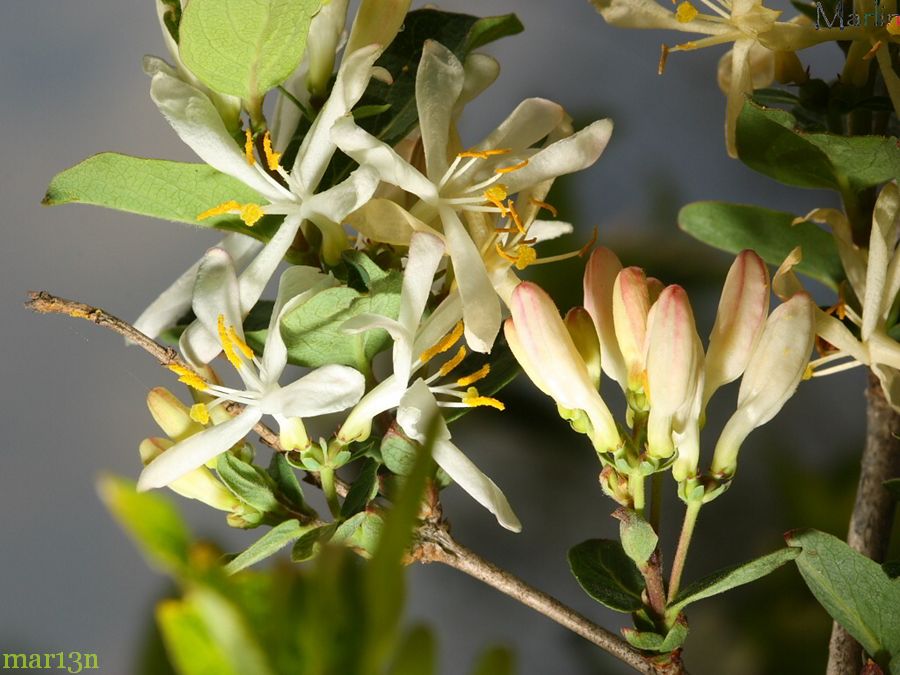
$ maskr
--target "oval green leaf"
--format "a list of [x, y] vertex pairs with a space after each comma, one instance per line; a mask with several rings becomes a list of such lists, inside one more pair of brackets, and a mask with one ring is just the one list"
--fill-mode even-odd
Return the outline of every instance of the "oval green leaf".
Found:
[[636, 611], [642, 607], [641, 594], [644, 588], [644, 581], [635, 563], [631, 560], [617, 541], [598, 539], [591, 539], [574, 546], [568, 553], [569, 566], [577, 581], [588, 595], [610, 609], [628, 613]]

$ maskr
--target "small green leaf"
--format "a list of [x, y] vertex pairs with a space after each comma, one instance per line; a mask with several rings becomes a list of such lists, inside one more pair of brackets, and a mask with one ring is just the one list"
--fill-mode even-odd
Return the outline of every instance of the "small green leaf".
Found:
[[265, 471], [253, 465], [245, 463], [227, 451], [219, 456], [216, 470], [223, 482], [238, 498], [264, 514], [281, 512], [282, 510], [276, 495], [274, 481]]
[[620, 520], [620, 538], [623, 549], [639, 568], [647, 564], [650, 557], [656, 549], [658, 542], [658, 537], [652, 526], [633, 510], [619, 507], [612, 516]]
[[480, 18], [471, 27], [463, 45], [463, 52], [467, 53], [502, 38], [520, 33], [524, 30], [524, 26], [515, 14], [508, 14], [496, 16]]
[[663, 653], [667, 653], [679, 648], [683, 645], [687, 637], [689, 630], [688, 624], [684, 615], [679, 615], [676, 619], [675, 623], [666, 636], [664, 641], [658, 650]]
[[[292, 311], [287, 312], [282, 320], [282, 333], [291, 363], [311, 367], [333, 364], [342, 364], [366, 371], [375, 355], [390, 345], [391, 339], [385, 330], [375, 329], [353, 334], [344, 332], [343, 325], [350, 318], [363, 314], [377, 314], [396, 319], [400, 304], [401, 275], [397, 272], [382, 273], [384, 277], [373, 279], [368, 293], [362, 293], [345, 286], [332, 288], [321, 291]], [[265, 331], [247, 335], [257, 341], [264, 341]]]
[[170, 573], [179, 573], [187, 567], [191, 537], [186, 525], [175, 507], [157, 492], [137, 492], [134, 482], [105, 474], [98, 480], [98, 491], [106, 506], [118, 522], [136, 542], [147, 559], [156, 566]]
[[114, 153], [102, 153], [91, 157], [57, 175], [52, 179], [42, 203], [51, 206], [73, 203], [89, 204], [192, 225], [240, 232], [264, 240], [269, 238], [282, 219], [278, 217], [266, 217], [252, 228], [246, 226], [238, 217], [225, 215], [198, 221], [197, 216], [207, 210], [228, 200], [236, 200], [240, 202], [267, 203], [258, 193], [237, 180], [206, 165], [135, 157]]
[[164, 600], [156, 607], [156, 617], [167, 653], [177, 671], [181, 675], [241, 675], [233, 667], [220, 645], [216, 644], [197, 608], [186, 600]]
[[900, 582], [890, 579], [880, 565], [850, 548], [846, 543], [831, 535], [813, 529], [788, 533], [786, 540], [788, 544], [801, 550], [796, 562], [800, 572], [814, 596], [834, 620], [843, 626], [863, 647], [868, 654], [880, 662], [886, 662], [885, 653], [896, 659], [900, 654]]
[[359, 512], [339, 525], [332, 541], [361, 551], [370, 556], [375, 552], [384, 527], [384, 520], [379, 514], [367, 512]]
[[797, 122], [793, 115], [783, 110], [762, 107], [749, 101], [743, 107], [737, 122], [736, 141], [739, 158], [753, 169], [785, 184], [800, 187], [858, 191], [893, 179], [900, 174], [900, 150], [897, 146], [898, 138], [875, 136], [844, 136], [826, 133], [806, 133], [796, 130]]
[[304, 498], [302, 488], [295, 472], [288, 462], [283, 453], [274, 452], [267, 472], [274, 482], [276, 490], [291, 509], [297, 512], [305, 512], [309, 510]]
[[720, 594], [737, 587], [750, 583], [767, 575], [798, 556], [796, 550], [788, 547], [760, 557], [749, 562], [737, 565], [717, 571], [683, 589], [673, 603], [668, 607], [667, 612], [673, 614], [679, 612], [686, 606], [696, 601]]
[[302, 562], [310, 559], [316, 556], [321, 549], [322, 545], [331, 540], [338, 528], [337, 524], [333, 523], [312, 529], [305, 533], [297, 540], [292, 549], [291, 558], [293, 562]]
[[298, 520], [292, 519], [281, 523], [274, 527], [240, 554], [230, 561], [225, 567], [225, 571], [229, 574], [233, 574], [259, 562], [273, 555], [291, 542], [301, 537], [308, 528], [304, 528]]
[[644, 588], [644, 580], [635, 564], [627, 555], [619, 542], [610, 540], [591, 539], [574, 546], [568, 553], [569, 566], [578, 583], [587, 594], [608, 608], [622, 612], [632, 612], [642, 608], [641, 594]]
[[436, 664], [436, 642], [432, 631], [422, 625], [417, 625], [408, 631], [398, 648], [393, 663], [388, 671], [388, 675], [434, 675]]
[[769, 264], [780, 265], [791, 250], [797, 246], [802, 246], [803, 258], [796, 270], [835, 289], [844, 276], [843, 269], [833, 237], [814, 223], [802, 222], [792, 226], [793, 214], [753, 206], [733, 204], [722, 202], [706, 201], [689, 204], [681, 209], [678, 216], [678, 225], [684, 231], [699, 240], [716, 248], [733, 253], [746, 249], [753, 249]]
[[341, 517], [348, 518], [364, 510], [368, 504], [378, 493], [377, 473], [380, 463], [370, 457], [364, 464], [356, 478], [353, 482], [341, 508]]
[[629, 644], [638, 649], [648, 651], [659, 651], [664, 641], [664, 636], [658, 633], [650, 631], [640, 631], [630, 628], [623, 628], [622, 633]]
[[311, 19], [321, 6], [321, 0], [191, 0], [184, 10], [180, 26], [180, 54], [187, 67], [201, 80], [215, 91], [240, 97], [246, 101], [256, 101], [269, 90], [285, 81], [297, 67], [304, 53]]
[[385, 465], [392, 473], [402, 476], [409, 475], [416, 461], [418, 444], [406, 437], [395, 423], [382, 438], [380, 450]]
[[514, 675], [515, 659], [513, 652], [504, 647], [496, 646], [485, 649], [479, 657], [472, 672], [472, 675]]

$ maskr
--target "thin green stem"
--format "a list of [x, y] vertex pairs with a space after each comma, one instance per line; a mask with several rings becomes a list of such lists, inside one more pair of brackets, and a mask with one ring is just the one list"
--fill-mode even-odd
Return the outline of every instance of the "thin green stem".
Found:
[[649, 521], [655, 532], [660, 533], [662, 503], [663, 472], [657, 472], [652, 475], [651, 482], [651, 499]]
[[669, 584], [668, 601], [671, 604], [677, 596], [679, 589], [688, 551], [699, 512], [702, 505], [702, 500], [693, 500], [688, 502], [675, 555]]
[[645, 504], [645, 476], [637, 471], [632, 471], [629, 476], [628, 480], [629, 486], [629, 492], [632, 498], [634, 511], [642, 517], [644, 516]]
[[333, 517], [337, 517], [340, 515], [341, 507], [336, 488], [335, 481], [335, 474], [334, 469], [327, 467], [323, 467], [319, 472], [322, 489], [325, 496], [330, 511]]

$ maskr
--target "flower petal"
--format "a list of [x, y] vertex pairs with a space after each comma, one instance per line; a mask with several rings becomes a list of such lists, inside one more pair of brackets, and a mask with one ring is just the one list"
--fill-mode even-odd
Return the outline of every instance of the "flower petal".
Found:
[[256, 304], [292, 244], [303, 219], [301, 214], [292, 214], [285, 218], [277, 231], [253, 260], [241, 273], [239, 279], [241, 313], [244, 317]]
[[542, 98], [528, 98], [521, 102], [491, 133], [475, 146], [477, 150], [509, 148], [515, 152], [530, 148], [554, 130], [565, 119], [565, 111], [558, 103]]
[[307, 417], [337, 412], [350, 408], [359, 401], [365, 390], [365, 377], [355, 369], [345, 366], [332, 364], [315, 369], [298, 380], [269, 394], [260, 401], [260, 407], [268, 414], [278, 413], [288, 417]]
[[733, 158], [737, 158], [736, 139], [736, 127], [738, 117], [744, 105], [747, 96], [752, 93], [753, 85], [751, 72], [750, 55], [751, 50], [756, 41], [751, 38], [736, 40], [731, 51], [732, 60], [730, 86], [727, 94], [725, 131], [726, 137], [726, 146], [729, 156]]
[[165, 486], [203, 465], [218, 455], [226, 451], [246, 436], [261, 418], [262, 414], [261, 409], [251, 406], [232, 419], [198, 433], [175, 445], [160, 455], [144, 468], [137, 483], [137, 489], [141, 491]]
[[365, 237], [374, 241], [399, 246], [408, 246], [413, 232], [418, 231], [428, 231], [432, 229], [401, 206], [393, 201], [386, 199], [376, 198], [371, 200], [347, 216], [345, 220], [349, 225]]
[[426, 174], [432, 182], [439, 182], [448, 168], [447, 154], [450, 136], [451, 120], [455, 104], [462, 91], [465, 76], [462, 64], [450, 50], [434, 40], [425, 40], [415, 82], [415, 94], [426, 166]]

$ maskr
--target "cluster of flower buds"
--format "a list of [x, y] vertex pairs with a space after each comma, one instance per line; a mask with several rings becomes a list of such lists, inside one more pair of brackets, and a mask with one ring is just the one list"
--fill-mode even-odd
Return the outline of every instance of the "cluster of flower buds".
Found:
[[[814, 303], [806, 293], [795, 294], [769, 314], [770, 286], [766, 264], [752, 251], [741, 252], [730, 269], [721, 296], [717, 317], [705, 352], [685, 289], [677, 285], [665, 286], [636, 267], [624, 268], [613, 252], [599, 247], [591, 256], [584, 279], [584, 308], [571, 309], [564, 321], [547, 293], [528, 281], [516, 287], [505, 331], [511, 349], [533, 382], [556, 401], [561, 414], [577, 430], [588, 435], [605, 467], [602, 481], [608, 493], [620, 502], [635, 497], [627, 494], [628, 476], [643, 476], [669, 468], [682, 487], [682, 498], [714, 498], [734, 475], [739, 448], [752, 430], [772, 419], [796, 389], [808, 364], [815, 332]], [[700, 477], [700, 434], [708, 401], [720, 387], [741, 377], [737, 408], [717, 441], [709, 475]], [[599, 392], [600, 370], [620, 385], [628, 405], [624, 425], [618, 425]]]

